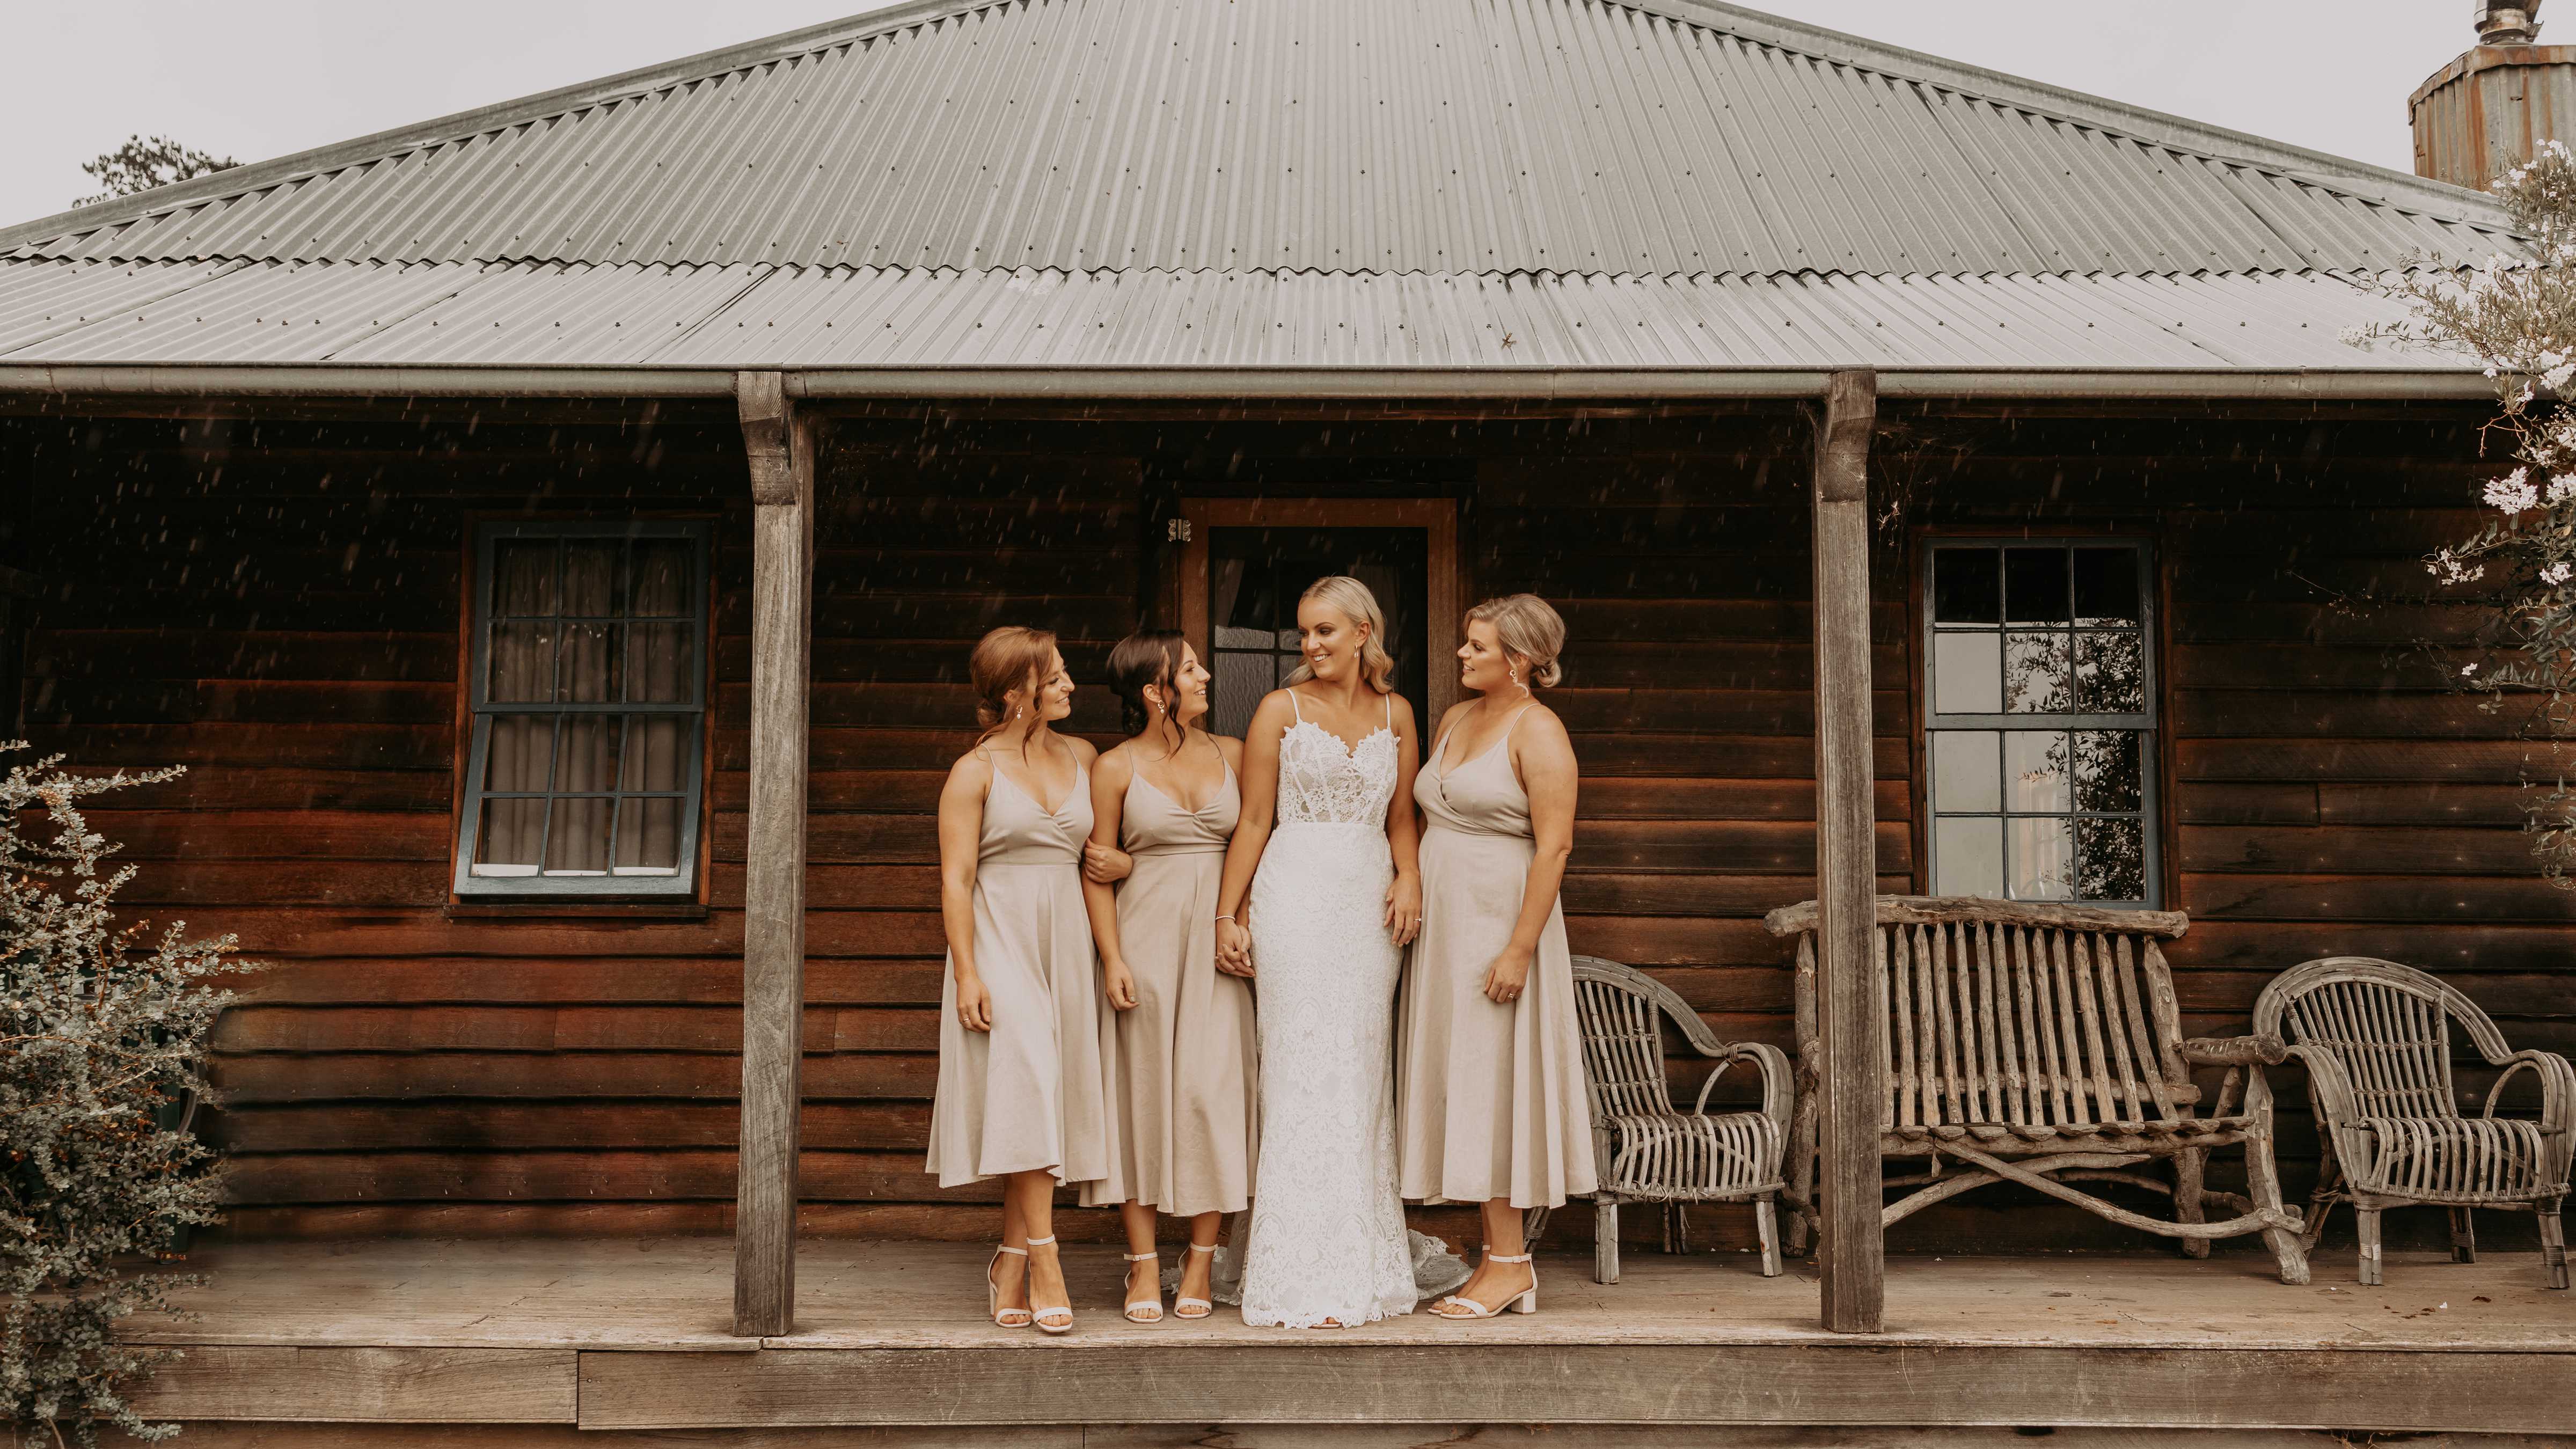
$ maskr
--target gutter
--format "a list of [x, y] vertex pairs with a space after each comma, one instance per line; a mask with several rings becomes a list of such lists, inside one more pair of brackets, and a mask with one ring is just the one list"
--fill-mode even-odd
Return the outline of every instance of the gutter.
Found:
[[[1567, 400], [1809, 399], [1823, 396], [1836, 369], [1051, 368], [954, 366], [944, 367], [783, 369], [786, 396], [811, 400], [1034, 399], [1063, 401], [1447, 399], [1541, 402]], [[732, 398], [738, 373], [731, 369], [191, 365], [0, 365], [0, 395], [304, 398], [466, 397], [627, 399]], [[1879, 370], [1879, 394], [1889, 398], [2157, 400], [2438, 401], [2493, 400], [2497, 384], [2479, 372], [2464, 370]]]

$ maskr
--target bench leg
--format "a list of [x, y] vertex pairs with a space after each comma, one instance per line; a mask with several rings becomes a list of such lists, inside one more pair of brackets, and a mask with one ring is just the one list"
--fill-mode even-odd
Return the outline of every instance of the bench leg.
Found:
[[1620, 1276], [1618, 1209], [1617, 1201], [1606, 1193], [1596, 1198], [1595, 1249], [1594, 1279], [1599, 1284], [1616, 1284]]
[[[2184, 1151], [2174, 1158], [2175, 1188], [2173, 1199], [2177, 1221], [2188, 1224], [2198, 1224], [2206, 1221], [2204, 1197], [2207, 1152], [2203, 1151]], [[2203, 1238], [2183, 1238], [2181, 1242], [2182, 1253], [2191, 1258], [2204, 1259], [2210, 1255], [2210, 1240]]]
[[[2243, 1110], [2259, 1127], [2246, 1145], [2246, 1166], [2250, 1197], [2258, 1209], [2286, 1215], [2279, 1172], [2273, 1149], [2273, 1095], [2264, 1071], [2259, 1066], [2248, 1072]], [[2306, 1246], [2298, 1232], [2283, 1228], [2266, 1228], [2262, 1235], [2278, 1260], [2281, 1279], [2287, 1285], [2306, 1285], [2311, 1279]]]
[[2365, 1208], [2356, 1204], [2355, 1211], [2359, 1240], [2359, 1283], [2366, 1286], [2383, 1285], [2381, 1214], [2377, 1208]]
[[2548, 1274], [2549, 1287], [2564, 1291], [2570, 1287], [2570, 1271], [2559, 1203], [2544, 1204], [2538, 1215], [2543, 1261]]
[[1687, 1212], [1686, 1205], [1678, 1200], [1664, 1206], [1663, 1250], [1670, 1254], [1687, 1254], [1689, 1250]]
[[1754, 1204], [1761, 1259], [1760, 1270], [1764, 1277], [1778, 1277], [1783, 1270], [1776, 1210], [1774, 1195], [1766, 1193], [1755, 1200]]
[[2471, 1209], [2463, 1206], [2449, 1209], [2451, 1250], [2453, 1261], [2460, 1263], [2474, 1263], [2476, 1259], [2476, 1241]]
[[1804, 1258], [1809, 1250], [1811, 1228], [1821, 1234], [1815, 1211], [1815, 1188], [1817, 1168], [1818, 1107], [1813, 1092], [1801, 1088], [1794, 1103], [1788, 1151], [1788, 1195], [1791, 1211], [1788, 1246], [1791, 1255]]

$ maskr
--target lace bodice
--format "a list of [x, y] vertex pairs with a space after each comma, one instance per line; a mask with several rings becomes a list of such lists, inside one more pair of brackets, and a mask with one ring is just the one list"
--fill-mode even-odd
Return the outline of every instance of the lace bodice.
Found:
[[1392, 725], [1392, 696], [1386, 697], [1386, 722], [1351, 748], [1319, 724], [1305, 720], [1294, 689], [1288, 691], [1297, 717], [1281, 738], [1278, 777], [1277, 824], [1284, 825], [1319, 823], [1384, 825], [1399, 771], [1399, 743]]

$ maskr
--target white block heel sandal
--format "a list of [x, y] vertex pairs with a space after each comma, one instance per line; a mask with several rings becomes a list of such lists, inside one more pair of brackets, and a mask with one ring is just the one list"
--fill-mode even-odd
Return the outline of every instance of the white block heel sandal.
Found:
[[[1072, 1307], [1065, 1306], [1034, 1310], [1031, 1320], [1032, 1325], [1042, 1332], [1050, 1334], [1060, 1334], [1070, 1331], [1074, 1324]], [[1028, 1239], [1029, 1248], [1054, 1245], [1058, 1240], [1054, 1235], [1043, 1238]], [[1034, 1306], [1033, 1285], [1030, 1298]]]
[[[1530, 1287], [1498, 1307], [1488, 1308], [1474, 1299], [1456, 1295], [1445, 1296], [1433, 1309], [1439, 1316], [1456, 1320], [1469, 1320], [1490, 1318], [1514, 1310], [1526, 1314], [1537, 1312], [1537, 1288], [1534, 1266]], [[1532, 1255], [1525, 1254], [1516, 1256], [1490, 1255], [1486, 1261], [1502, 1264], [1531, 1263]]]
[[[1204, 1319], [1212, 1314], [1214, 1305], [1210, 1300], [1191, 1296], [1175, 1296], [1172, 1311], [1176, 1317], [1187, 1320]], [[1217, 1250], [1216, 1245], [1202, 1246], [1192, 1243], [1187, 1251], [1194, 1254], [1203, 1253], [1213, 1255]]]
[[[1004, 1308], [999, 1305], [999, 1284], [993, 1274], [1004, 1254], [1027, 1257], [1026, 1249], [1004, 1245], [997, 1248], [987, 1270], [988, 1312], [996, 1325], [1007, 1328], [1027, 1327], [1032, 1322], [1030, 1311], [1024, 1308]], [[1026, 1282], [1026, 1275], [1024, 1270], [1024, 1291]]]
[[[1148, 1299], [1130, 1301], [1124, 1305], [1123, 1314], [1131, 1322], [1142, 1324], [1159, 1323], [1163, 1317], [1163, 1309], [1160, 1301], [1159, 1274], [1149, 1274], [1148, 1282], [1155, 1285], [1155, 1296]], [[1125, 1261], [1132, 1266], [1138, 1263], [1158, 1262], [1158, 1252], [1149, 1252], [1144, 1254], [1125, 1254]]]

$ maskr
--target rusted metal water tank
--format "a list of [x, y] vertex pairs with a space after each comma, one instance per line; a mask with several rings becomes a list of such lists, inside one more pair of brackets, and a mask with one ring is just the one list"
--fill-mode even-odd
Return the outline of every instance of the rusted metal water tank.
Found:
[[2479, 44], [2428, 79], [2410, 98], [2417, 174], [2470, 188], [2486, 190], [2495, 179], [2529, 159], [2541, 140], [2576, 139], [2576, 46], [2537, 45], [2541, 0], [2474, 0]]

